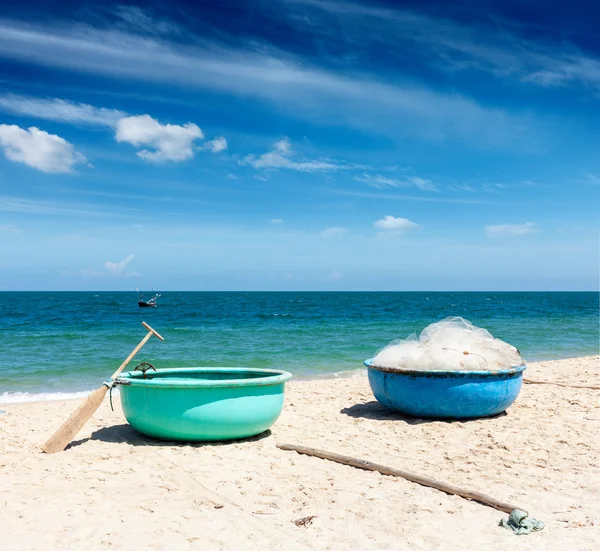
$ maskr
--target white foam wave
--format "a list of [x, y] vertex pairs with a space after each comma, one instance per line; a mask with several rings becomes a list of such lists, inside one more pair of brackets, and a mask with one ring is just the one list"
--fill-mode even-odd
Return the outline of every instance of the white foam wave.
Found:
[[79, 399], [87, 397], [90, 393], [89, 391], [81, 391], [79, 392], [60, 392], [40, 393], [18, 392], [5, 392], [0, 395], [0, 404], [17, 403], [33, 402], [54, 401], [74, 399]]
[[361, 378], [367, 376], [367, 368], [359, 368], [357, 369], [348, 370], [336, 372], [332, 374], [332, 377], [339, 378]]

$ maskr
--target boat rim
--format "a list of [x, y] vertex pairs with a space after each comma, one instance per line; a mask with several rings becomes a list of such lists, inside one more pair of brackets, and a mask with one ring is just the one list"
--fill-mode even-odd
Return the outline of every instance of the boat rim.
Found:
[[205, 380], [192, 378], [188, 380], [164, 378], [152, 378], [144, 379], [141, 371], [130, 371], [120, 374], [116, 381], [127, 381], [127, 386], [154, 387], [171, 387], [216, 388], [256, 386], [270, 386], [284, 383], [292, 378], [292, 374], [283, 370], [240, 367], [178, 367], [174, 368], [163, 368], [150, 372], [149, 376], [152, 377], [157, 374], [166, 373], [176, 375], [180, 374], [184, 376], [188, 373], [224, 373], [249, 372], [262, 374], [262, 377], [218, 380]]
[[444, 377], [461, 376], [475, 377], [477, 376], [486, 377], [512, 375], [518, 374], [523, 372], [528, 368], [525, 363], [519, 366], [514, 366], [508, 369], [499, 370], [495, 371], [491, 370], [420, 370], [405, 368], [393, 368], [377, 366], [373, 365], [373, 358], [364, 361], [364, 364], [367, 368], [388, 373], [393, 373], [422, 376], [430, 376], [435, 375]]

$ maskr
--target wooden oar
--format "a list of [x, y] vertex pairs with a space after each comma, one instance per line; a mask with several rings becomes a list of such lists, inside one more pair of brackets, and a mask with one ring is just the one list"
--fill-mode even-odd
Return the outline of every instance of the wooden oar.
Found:
[[[105, 384], [91, 393], [88, 397], [72, 414], [54, 434], [46, 441], [42, 447], [43, 451], [49, 454], [61, 451], [68, 445], [83, 426], [91, 417], [101, 404], [109, 388], [110, 387]], [[141, 324], [148, 330], [147, 334], [127, 358], [113, 374], [110, 379], [112, 381], [119, 375], [124, 368], [134, 357], [150, 338], [154, 335], [162, 341], [164, 341], [163, 337], [145, 322]]]

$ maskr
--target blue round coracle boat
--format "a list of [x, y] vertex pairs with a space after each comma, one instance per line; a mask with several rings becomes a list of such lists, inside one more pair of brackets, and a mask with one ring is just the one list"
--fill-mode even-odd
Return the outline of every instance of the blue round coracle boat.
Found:
[[292, 378], [291, 373], [279, 370], [239, 368], [171, 368], [148, 373], [134, 371], [122, 374], [118, 378], [122, 408], [126, 419], [133, 428], [148, 436], [160, 439], [187, 441], [215, 441], [245, 438], [265, 432], [278, 419], [283, 407], [285, 382]]
[[522, 386], [522, 376], [526, 365], [498, 371], [428, 371], [379, 367], [372, 365], [372, 360], [366, 360], [365, 364], [368, 368], [368, 378], [371, 389], [377, 401], [386, 407], [415, 417], [441, 419], [467, 419], [492, 416], [501, 413], [514, 403]]

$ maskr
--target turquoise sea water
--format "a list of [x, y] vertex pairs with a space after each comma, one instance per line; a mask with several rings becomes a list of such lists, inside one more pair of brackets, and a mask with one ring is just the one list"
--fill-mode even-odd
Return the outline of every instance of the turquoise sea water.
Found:
[[30, 400], [31, 394], [70, 393], [94, 389], [115, 370], [146, 333], [140, 323], [145, 320], [165, 337], [164, 343], [152, 338], [130, 365], [131, 369], [140, 361], [149, 361], [157, 367], [194, 366], [243, 366], [287, 369], [296, 376], [315, 377], [360, 369], [363, 361], [394, 339], [418, 332], [431, 323], [452, 315], [464, 317], [517, 347], [527, 361], [599, 354], [599, 294], [595, 292], [582, 293], [334, 292], [164, 292], [156, 309], [142, 309], [137, 306], [137, 294], [129, 292], [2, 292], [0, 296], [0, 401]]

